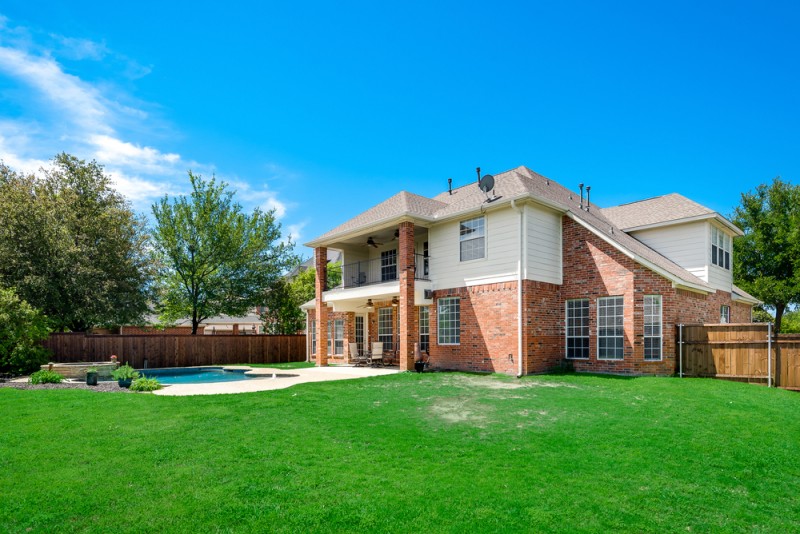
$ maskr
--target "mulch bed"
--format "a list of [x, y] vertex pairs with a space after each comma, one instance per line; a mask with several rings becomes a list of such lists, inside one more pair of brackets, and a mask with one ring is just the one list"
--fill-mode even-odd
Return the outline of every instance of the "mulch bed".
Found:
[[120, 387], [116, 381], [108, 381], [98, 382], [98, 386], [90, 386], [83, 382], [63, 382], [59, 384], [32, 384], [25, 382], [20, 382], [0, 381], [0, 388], [6, 387], [24, 390], [44, 390], [67, 389], [83, 389], [97, 392], [116, 393], [137, 393], [126, 388]]

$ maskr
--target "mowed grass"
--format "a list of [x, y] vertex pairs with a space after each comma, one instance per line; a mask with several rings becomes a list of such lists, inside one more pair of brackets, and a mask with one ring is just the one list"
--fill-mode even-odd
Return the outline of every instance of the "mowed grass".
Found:
[[631, 379], [576, 375], [511, 378], [503, 376], [408, 374], [302, 385], [283, 390], [248, 394], [199, 397], [105, 394], [82, 391], [19, 391], [0, 388], [0, 529], [13, 532], [243, 532], [372, 531], [376, 532], [619, 531], [644, 532], [800, 532], [800, 394], [744, 384], [696, 379], [645, 378]]

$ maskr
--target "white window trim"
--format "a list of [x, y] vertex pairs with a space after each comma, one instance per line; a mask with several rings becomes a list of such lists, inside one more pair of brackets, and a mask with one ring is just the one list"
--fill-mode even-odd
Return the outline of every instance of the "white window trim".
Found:
[[[722, 270], [731, 272], [733, 263], [733, 255], [732, 238], [727, 233], [713, 225], [711, 225], [711, 245], [708, 252], [709, 256], [710, 264]], [[713, 248], [716, 246], [718, 252], [717, 257], [719, 263], [714, 263], [713, 252]], [[718, 246], [715, 238], [717, 234], [722, 236], [722, 247]], [[725, 267], [724, 256], [727, 251], [729, 258], [729, 267]], [[721, 251], [723, 260], [719, 261]]]
[[[479, 215], [481, 216], [473, 217], [468, 219], [460, 220], [458, 224], [458, 249], [459, 263], [470, 263], [482, 261], [486, 261], [488, 257], [488, 220], [485, 215]], [[483, 219], [483, 231], [484, 233], [482, 237], [484, 241], [483, 253], [483, 257], [465, 260], [461, 259], [461, 245], [462, 241], [460, 233], [460, 228], [463, 223], [475, 220], [477, 219]], [[475, 240], [480, 238], [471, 238]]]
[[[720, 305], [720, 324], [730, 324], [731, 308], [729, 305]], [[727, 311], [727, 313], [723, 315], [723, 311]]]
[[[568, 348], [570, 338], [569, 333], [569, 301], [586, 301], [589, 305], [589, 299], [583, 298], [579, 298], [577, 299], [570, 299], [566, 300], [564, 305], [565, 307], [565, 358], [571, 360], [590, 360], [590, 354], [585, 357], [581, 357], [569, 356], [569, 346]], [[589, 334], [586, 338], [591, 339], [591, 325], [589, 325]], [[582, 340], [583, 336], [580, 337]], [[588, 306], [587, 309], [588, 312]]]
[[[597, 333], [597, 360], [604, 361], [624, 361], [624, 328], [625, 324], [624, 319], [624, 297], [620, 295], [610, 295], [612, 296], [600, 297], [597, 301], [596, 325]], [[622, 356], [618, 358], [614, 357], [601, 357], [600, 342], [601, 337], [600, 332], [600, 319], [601, 301], [612, 299], [617, 299], [619, 298], [623, 299], [622, 331], [623, 329], [622, 338]], [[619, 336], [603, 336], [603, 338], [615, 338]]]
[[[437, 332], [436, 336], [438, 345], [443, 346], [460, 346], [460, 340], [461, 327], [460, 316], [460, 297], [442, 297], [437, 302]], [[451, 300], [459, 301], [458, 331], [458, 342], [442, 342], [442, 331], [440, 327], [441, 323], [440, 319], [441, 317], [441, 303], [447, 301], [453, 301]]]
[[[644, 296], [645, 301], [649, 297], [658, 297], [659, 319], [659, 326], [660, 336], [647, 336], [643, 331], [643, 339], [659, 339], [659, 358], [646, 358], [644, 354], [645, 347], [643, 342], [643, 360], [649, 362], [663, 361], [664, 354], [663, 347], [663, 295], [653, 294], [649, 295]], [[643, 329], [645, 325], [644, 322], [644, 312], [643, 315]]]

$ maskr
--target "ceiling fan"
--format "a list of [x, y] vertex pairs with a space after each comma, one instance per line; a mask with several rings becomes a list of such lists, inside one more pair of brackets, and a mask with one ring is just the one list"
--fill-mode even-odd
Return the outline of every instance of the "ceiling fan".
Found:
[[375, 248], [379, 248], [378, 247], [383, 245], [383, 243], [377, 242], [375, 241], [373, 237], [370, 236], [364, 245], [365, 246], [371, 246]]

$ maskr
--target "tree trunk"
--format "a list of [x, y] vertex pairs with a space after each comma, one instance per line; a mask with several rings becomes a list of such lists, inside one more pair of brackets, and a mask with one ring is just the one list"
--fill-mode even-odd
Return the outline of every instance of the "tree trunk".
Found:
[[775, 322], [775, 326], [774, 331], [776, 334], [780, 332], [782, 317], [786, 308], [786, 304], [780, 303], [775, 305], [776, 313]]

